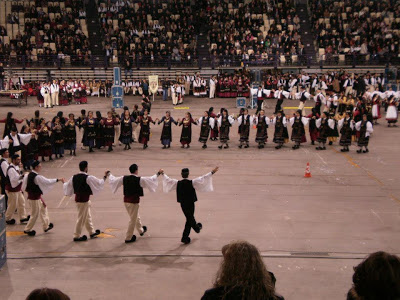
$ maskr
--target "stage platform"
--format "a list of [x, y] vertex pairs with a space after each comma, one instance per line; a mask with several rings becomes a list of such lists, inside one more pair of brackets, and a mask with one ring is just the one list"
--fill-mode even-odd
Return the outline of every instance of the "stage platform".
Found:
[[[204, 225], [200, 235], [192, 233], [192, 244], [183, 246], [180, 241], [185, 220], [174, 193], [163, 194], [161, 179], [157, 193], [146, 192], [141, 200], [140, 213], [142, 223], [148, 227], [148, 233], [132, 244], [124, 244], [124, 237], [128, 219], [123, 203], [121, 190], [113, 196], [107, 183], [104, 191], [92, 198], [92, 214], [95, 227], [105, 232], [100, 238], [81, 243], [73, 243], [72, 238], [77, 212], [73, 199], [63, 199], [61, 183], [44, 197], [49, 208], [50, 219], [55, 225], [54, 229], [46, 234], [42, 232], [40, 221], [36, 224], [37, 237], [23, 236], [23, 225], [8, 226], [8, 262], [0, 272], [0, 299], [24, 299], [32, 289], [44, 286], [61, 289], [73, 299], [182, 299], [200, 299], [206, 289], [210, 288], [221, 259], [221, 247], [232, 240], [243, 239], [255, 244], [261, 251], [268, 269], [276, 274], [277, 281], [276, 290], [287, 299], [324, 299], [337, 300], [344, 299], [351, 285], [353, 267], [371, 252], [382, 250], [400, 255], [400, 175], [397, 168], [400, 133], [400, 128], [388, 128], [382, 119], [379, 125], [375, 126], [368, 154], [357, 154], [354, 144], [348, 153], [341, 153], [337, 142], [320, 153], [308, 142], [298, 150], [292, 150], [290, 142], [278, 151], [272, 141], [274, 126], [268, 129], [269, 138], [265, 149], [257, 149], [255, 142], [255, 129], [251, 129], [251, 148], [239, 149], [236, 123], [231, 130], [230, 149], [218, 150], [218, 142], [209, 141], [207, 149], [201, 149], [198, 126], [193, 127], [193, 141], [190, 149], [181, 149], [179, 142], [181, 127], [173, 127], [172, 149], [162, 150], [160, 142], [161, 126], [152, 125], [152, 134], [148, 150], [143, 150], [140, 144], [134, 143], [131, 150], [123, 151], [123, 146], [117, 146], [112, 154], [100, 149], [92, 154], [79, 149], [75, 158], [66, 153], [65, 158], [43, 163], [43, 174], [48, 177], [64, 177], [68, 179], [78, 171], [78, 163], [82, 160], [89, 160], [89, 173], [101, 177], [108, 168], [116, 176], [127, 174], [130, 163], [138, 163], [141, 176], [153, 175], [162, 167], [170, 177], [179, 178], [181, 168], [190, 167], [191, 178], [208, 173], [215, 165], [221, 168], [214, 178], [215, 193], [198, 193], [199, 200], [196, 205], [196, 219]], [[230, 113], [238, 113], [235, 99], [199, 99], [187, 97], [184, 104], [177, 107], [156, 97], [151, 113], [153, 118], [161, 118], [168, 109], [175, 119], [182, 118], [187, 110], [197, 119], [212, 105], [217, 112], [222, 107], [228, 108]], [[89, 104], [41, 109], [42, 116], [51, 119], [60, 109], [66, 115], [71, 112], [78, 116], [81, 109], [101, 111], [105, 117], [111, 103], [108, 98], [88, 98]], [[12, 110], [15, 118], [31, 117], [37, 108], [35, 99], [28, 99], [28, 106]], [[140, 97], [128, 97], [125, 104], [132, 108], [134, 104], [140, 104]], [[307, 162], [311, 167], [312, 178], [303, 178]], [[296, 107], [297, 101], [286, 100], [284, 107]], [[266, 115], [271, 116], [276, 101], [271, 101]], [[3, 109], [0, 118], [6, 118], [7, 109]]]

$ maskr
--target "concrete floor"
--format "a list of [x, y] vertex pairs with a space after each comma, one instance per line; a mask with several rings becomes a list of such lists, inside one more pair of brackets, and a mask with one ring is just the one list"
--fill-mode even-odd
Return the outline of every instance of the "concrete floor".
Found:
[[[232, 129], [230, 149], [218, 150], [218, 142], [209, 142], [209, 149], [203, 150], [198, 142], [199, 128], [194, 127], [192, 148], [183, 150], [179, 146], [180, 127], [173, 127], [173, 149], [162, 150], [159, 139], [162, 126], [153, 126], [153, 133], [148, 150], [142, 150], [140, 145], [134, 143], [131, 151], [124, 151], [118, 146], [112, 155], [102, 149], [91, 155], [81, 150], [72, 159], [68, 154], [64, 159], [44, 163], [44, 176], [69, 178], [78, 171], [78, 163], [82, 160], [89, 160], [89, 173], [100, 177], [107, 168], [115, 175], [125, 175], [130, 163], [138, 163], [140, 175], [148, 176], [163, 168], [169, 176], [178, 178], [182, 167], [191, 168], [191, 177], [200, 176], [218, 165], [221, 169], [214, 177], [215, 193], [199, 193], [199, 200], [196, 205], [196, 218], [205, 226], [200, 235], [192, 234], [192, 244], [186, 246], [179, 243], [185, 220], [173, 193], [163, 194], [161, 182], [156, 194], [146, 191], [141, 203], [140, 213], [142, 221], [149, 229], [148, 233], [129, 246], [123, 242], [128, 219], [122, 200], [122, 191], [113, 196], [107, 184], [103, 192], [92, 199], [92, 214], [95, 227], [106, 233], [100, 238], [83, 243], [72, 243], [72, 235], [76, 218], [76, 210], [73, 199], [63, 201], [61, 183], [45, 196], [55, 229], [44, 235], [39, 222], [36, 226], [37, 236], [33, 238], [22, 235], [23, 225], [8, 226], [8, 263], [0, 272], [0, 299], [23, 299], [33, 288], [46, 286], [61, 289], [75, 299], [200, 299], [204, 291], [211, 286], [220, 261], [222, 246], [232, 240], [245, 239], [257, 246], [263, 254], [268, 269], [275, 273], [277, 280], [277, 291], [287, 299], [345, 299], [346, 292], [351, 286], [352, 267], [356, 265], [369, 253], [380, 250], [400, 254], [400, 197], [398, 157], [400, 132], [399, 128], [387, 128], [382, 119], [370, 140], [370, 154], [357, 154], [355, 145], [347, 154], [342, 154], [337, 143], [326, 151], [318, 152], [308, 143], [299, 150], [293, 151], [290, 143], [278, 151], [272, 146], [273, 126], [269, 130], [270, 138], [266, 148], [259, 151], [254, 142], [255, 130], [251, 131], [251, 149], [238, 149], [237, 124]], [[169, 109], [175, 118], [182, 118], [188, 109], [197, 118], [211, 106], [228, 108], [231, 114], [237, 112], [234, 99], [195, 99], [190, 96], [178, 110], [157, 98], [152, 109], [152, 117], [160, 117]], [[111, 102], [102, 98], [91, 98], [88, 105], [41, 110], [49, 120], [60, 110], [77, 114], [82, 109], [106, 112]], [[36, 108], [34, 100], [30, 99], [28, 107], [1, 107], [0, 118], [12, 110], [16, 118], [31, 117]], [[139, 98], [128, 97], [125, 102], [129, 107], [141, 102]], [[312, 178], [303, 178], [307, 161], [311, 166]], [[297, 102], [286, 101], [285, 106], [296, 106]], [[272, 115], [273, 100], [266, 114]]]

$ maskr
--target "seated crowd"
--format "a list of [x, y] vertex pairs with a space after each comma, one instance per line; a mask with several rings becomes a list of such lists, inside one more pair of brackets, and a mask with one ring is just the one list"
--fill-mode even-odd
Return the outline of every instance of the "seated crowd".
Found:
[[[276, 292], [275, 284], [276, 279], [273, 273], [268, 270], [258, 249], [253, 245], [245, 241], [234, 241], [222, 247], [222, 259], [214, 280], [212, 288], [206, 290], [201, 300], [221, 300], [225, 299], [234, 300], [283, 300], [284, 298]], [[354, 267], [354, 273], [352, 279], [352, 285], [347, 295], [348, 300], [379, 300], [400, 299], [400, 257], [382, 251], [373, 253], [370, 255], [358, 265]], [[67, 300], [71, 298], [59, 290], [55, 289], [42, 288], [34, 290], [27, 296], [26, 300], [45, 300], [49, 299], [60, 300]], [[344, 300], [346, 295], [342, 295]]]
[[272, 62], [282, 55], [292, 56], [300, 54], [299, 49], [303, 47], [301, 43], [300, 28], [300, 19], [296, 14], [296, 10], [293, 1], [288, 0], [272, 1], [265, 1], [255, 0], [244, 2], [237, 0], [230, 0], [229, 2], [213, 1], [208, 1], [207, 14], [208, 24], [210, 28], [209, 35], [212, 57], [223, 65], [229, 65], [232, 60], [237, 59], [251, 62], [264, 63]]
[[49, 65], [53, 65], [59, 60], [62, 62], [66, 60], [74, 64], [75, 62], [81, 64], [90, 62], [90, 54], [84, 7], [83, 0], [64, 0], [53, 2], [42, 1], [36, 0], [35, 5], [31, 5], [32, 1], [7, 2], [11, 7], [12, 12], [7, 18], [7, 30], [4, 28], [0, 28], [0, 35], [3, 35], [3, 43], [0, 43], [0, 60], [8, 58], [12, 61], [21, 61], [24, 54], [26, 63], [29, 67], [30, 63], [38, 61]]
[[339, 1], [335, 0], [326, 0], [324, 1], [309, 1], [310, 10], [313, 11], [311, 21], [316, 37], [317, 45], [320, 59], [334, 62], [339, 60], [339, 55], [348, 55], [349, 59], [353, 54], [359, 57], [357, 62], [367, 61], [382, 62], [398, 57], [399, 52], [400, 32], [400, 5], [398, 1], [378, 1], [360, 0], [356, 1], [348, 0]]
[[196, 20], [189, 0], [178, 0], [165, 2], [161, 3], [148, 0], [138, 2], [126, 0], [100, 0], [98, 8], [101, 23], [104, 33], [104, 39], [105, 53], [108, 58], [114, 57], [127, 68], [135, 65], [136, 61], [163, 62], [170, 54], [172, 61], [191, 62], [196, 55], [196, 41], [195, 30]]

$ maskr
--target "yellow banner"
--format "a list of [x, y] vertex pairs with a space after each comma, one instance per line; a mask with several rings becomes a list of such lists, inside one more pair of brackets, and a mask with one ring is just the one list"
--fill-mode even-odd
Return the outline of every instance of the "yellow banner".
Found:
[[157, 93], [158, 89], [158, 75], [149, 75], [149, 88], [152, 94], [153, 94]]

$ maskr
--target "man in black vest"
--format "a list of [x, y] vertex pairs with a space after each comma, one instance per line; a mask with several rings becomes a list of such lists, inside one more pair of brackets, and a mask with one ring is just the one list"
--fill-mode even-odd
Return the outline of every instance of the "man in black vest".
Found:
[[5, 197], [6, 209], [7, 207], [8, 201], [8, 197], [5, 190], [6, 174], [9, 165], [8, 161], [9, 157], [9, 153], [8, 149], [4, 148], [3, 147], [0, 151], [0, 157], [1, 155], [0, 164], [0, 170], [1, 190], [1, 194], [5, 196]]
[[94, 230], [90, 209], [91, 202], [90, 201], [90, 196], [102, 190], [104, 186], [105, 181], [109, 175], [109, 171], [106, 171], [103, 179], [99, 179], [91, 175], [87, 175], [88, 169], [88, 161], [81, 161], [79, 165], [80, 172], [70, 178], [68, 182], [64, 183], [64, 194], [67, 196], [71, 196], [75, 194], [75, 201], [77, 205], [78, 213], [78, 218], [76, 223], [73, 241], [79, 242], [88, 240], [86, 235], [81, 236], [82, 227], [85, 226], [90, 235], [90, 238], [96, 238], [101, 233], [100, 230]]
[[25, 175], [22, 186], [22, 191], [26, 191], [28, 195], [28, 199], [30, 202], [32, 211], [30, 219], [24, 230], [24, 233], [30, 236], [35, 236], [36, 232], [33, 228], [38, 218], [40, 214], [40, 216], [43, 226], [44, 233], [52, 229], [55, 226], [51, 223], [50, 223], [48, 214], [47, 207], [42, 198], [43, 194], [48, 192], [54, 185], [56, 183], [60, 181], [64, 183], [64, 178], [53, 179], [49, 179], [39, 174], [42, 167], [40, 161], [34, 161], [32, 165], [33, 171]]
[[196, 178], [193, 180], [188, 180], [189, 174], [189, 169], [187, 168], [182, 169], [181, 174], [183, 179], [179, 181], [178, 180], [169, 178], [168, 176], [164, 174], [164, 181], [163, 186], [164, 192], [169, 192], [176, 189], [177, 193], [177, 202], [181, 204], [181, 207], [186, 219], [185, 227], [182, 236], [181, 242], [185, 244], [190, 244], [191, 240], [189, 236], [192, 228], [198, 234], [202, 228], [202, 224], [196, 222], [194, 215], [195, 207], [195, 203], [197, 200], [196, 190], [203, 192], [209, 192], [213, 191], [212, 179], [212, 175], [217, 172], [219, 168], [217, 167], [210, 172], [203, 176]]
[[136, 241], [136, 236], [133, 234], [135, 227], [142, 237], [146, 231], [147, 233], [147, 227], [142, 225], [138, 211], [139, 209], [140, 197], [144, 196], [143, 188], [148, 188], [151, 192], [155, 192], [158, 186], [158, 176], [164, 172], [161, 168], [158, 173], [150, 177], [138, 177], [138, 167], [136, 164], [132, 164], [129, 169], [131, 175], [116, 177], [110, 174], [110, 183], [113, 194], [114, 192], [115, 194], [119, 187], [123, 186], [124, 202], [127, 211], [130, 218], [130, 220], [126, 234], [125, 243], [131, 243]]

